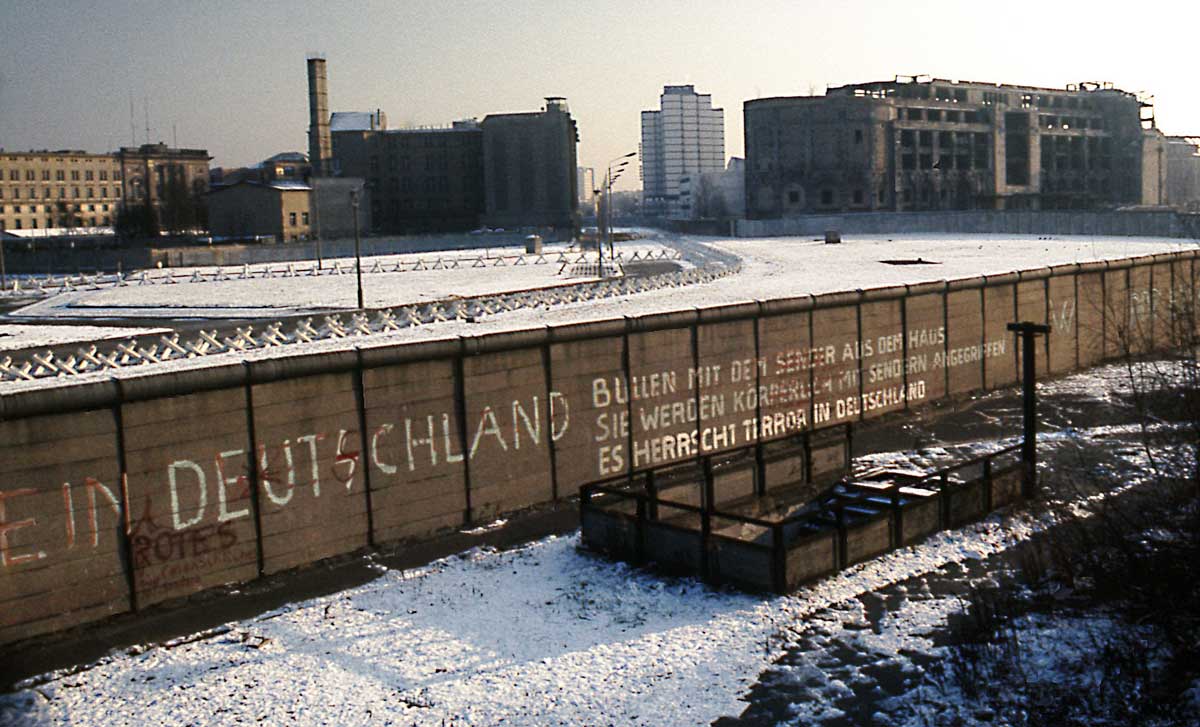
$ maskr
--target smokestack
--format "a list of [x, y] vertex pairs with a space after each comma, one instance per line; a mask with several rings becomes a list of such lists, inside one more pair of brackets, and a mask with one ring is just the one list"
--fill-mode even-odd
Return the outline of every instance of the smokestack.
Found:
[[330, 118], [327, 91], [326, 60], [319, 56], [311, 56], [307, 59], [310, 115], [309, 142], [309, 160], [313, 176], [323, 177], [330, 175], [332, 154], [330, 130]]

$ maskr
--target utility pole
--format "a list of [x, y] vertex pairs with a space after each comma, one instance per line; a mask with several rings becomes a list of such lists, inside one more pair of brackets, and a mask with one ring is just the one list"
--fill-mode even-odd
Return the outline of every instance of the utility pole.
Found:
[[355, 187], [350, 190], [354, 232], [357, 285], [357, 302], [359, 311], [364, 308], [364, 301], [362, 281], [360, 241], [358, 216], [359, 200], [359, 188]]
[[1025, 321], [1009, 323], [1007, 329], [1019, 335], [1022, 347], [1023, 419], [1023, 436], [1021, 454], [1023, 473], [1022, 496], [1027, 499], [1035, 499], [1039, 493], [1037, 474], [1036, 357], [1035, 341], [1038, 335], [1049, 335], [1051, 328], [1047, 325]]
[[316, 229], [315, 242], [315, 249], [318, 265], [318, 270], [323, 269], [321, 242], [321, 223], [319, 210], [320, 204], [320, 195], [315, 177], [310, 179], [310, 200], [312, 205], [315, 225]]

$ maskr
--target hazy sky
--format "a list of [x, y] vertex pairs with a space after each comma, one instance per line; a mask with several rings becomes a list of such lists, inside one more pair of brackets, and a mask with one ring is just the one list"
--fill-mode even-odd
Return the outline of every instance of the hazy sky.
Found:
[[[131, 141], [129, 99], [134, 98], [137, 143], [144, 142], [143, 96], [148, 98], [152, 140], [171, 143], [173, 123], [181, 146], [208, 148], [215, 165], [248, 165], [280, 151], [307, 150], [306, 52], [321, 51], [328, 58], [331, 110], [384, 109], [392, 125], [442, 125], [459, 118], [540, 108], [544, 95], [566, 96], [580, 128], [579, 163], [600, 168], [611, 158], [638, 147], [640, 110], [656, 108], [663, 84], [691, 83], [725, 109], [726, 156], [743, 154], [741, 102], [761, 96], [802, 95], [828, 86], [918, 73], [944, 78], [1058, 86], [1085, 80], [1109, 80], [1128, 90], [1155, 93], [1159, 125], [1167, 134], [1200, 134], [1200, 95], [1195, 76], [1200, 6], [1198, 2], [1115, 2], [884, 0], [784, 2], [496, 0], [290, 0], [167, 0], [87, 2], [0, 0], [0, 148], [65, 148], [108, 151]], [[622, 177], [621, 187], [640, 187], [636, 172]]]

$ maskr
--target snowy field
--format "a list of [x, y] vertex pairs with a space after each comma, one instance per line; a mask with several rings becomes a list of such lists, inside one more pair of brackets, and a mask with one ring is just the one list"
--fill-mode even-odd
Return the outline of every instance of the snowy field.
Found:
[[[491, 315], [482, 325], [447, 322], [438, 326], [448, 335], [482, 332], [758, 300], [962, 278], [1049, 266], [1175, 251], [1196, 245], [1177, 240], [1129, 238], [968, 235], [909, 235], [847, 237], [841, 245], [826, 245], [808, 238], [737, 239], [686, 237], [652, 232], [658, 236], [620, 244], [626, 255], [633, 251], [660, 251], [668, 247], [683, 251], [691, 260], [712, 256], [714, 250], [742, 263], [741, 273], [709, 284], [649, 292], [598, 302], [563, 305], [549, 311], [520, 311]], [[338, 275], [238, 279], [165, 285], [137, 285], [62, 293], [17, 310], [17, 316], [121, 317], [241, 317], [353, 308], [356, 303], [356, 284], [351, 265]], [[368, 307], [395, 306], [460, 296], [475, 296], [592, 280], [558, 274], [559, 264], [475, 268], [464, 262], [458, 269], [364, 274], [364, 291]], [[400, 258], [432, 264], [436, 252], [383, 258], [384, 263]], [[452, 251], [446, 257], [472, 259], [463, 251]], [[916, 264], [890, 264], [886, 261], [922, 261]], [[366, 260], [364, 270], [374, 266], [375, 259]]]
[[[122, 316], [215, 318], [272, 316], [297, 313], [354, 309], [357, 305], [357, 285], [353, 259], [326, 260], [320, 275], [313, 275], [317, 261], [221, 268], [206, 267], [148, 271], [148, 285], [137, 275], [130, 276], [128, 284], [117, 286], [108, 283], [62, 292], [22, 308], [15, 316], [118, 318]], [[597, 279], [592, 276], [575, 274], [570, 263], [564, 270], [560, 259], [575, 263], [584, 253], [569, 250], [567, 245], [547, 246], [542, 256], [524, 254], [522, 250], [460, 250], [367, 257], [363, 258], [363, 285], [365, 306], [376, 308], [573, 284]], [[667, 248], [651, 241], [635, 240], [615, 245], [624, 257], [662, 254]], [[590, 253], [586, 260], [595, 262], [595, 253]]]
[[665, 580], [577, 551], [577, 538], [548, 538], [509, 552], [476, 550], [408, 572], [387, 571], [371, 584], [232, 624], [200, 640], [130, 649], [77, 673], [52, 677], [0, 702], [0, 721], [6, 714], [13, 724], [80, 724], [99, 725], [281, 723], [340, 725], [498, 725], [698, 725], [744, 710], [741, 698], [759, 673], [784, 652], [781, 628], [818, 610], [952, 562], [981, 558], [1011, 546], [1037, 526], [995, 518], [851, 569], [789, 597], [764, 599], [705, 587], [692, 580]]

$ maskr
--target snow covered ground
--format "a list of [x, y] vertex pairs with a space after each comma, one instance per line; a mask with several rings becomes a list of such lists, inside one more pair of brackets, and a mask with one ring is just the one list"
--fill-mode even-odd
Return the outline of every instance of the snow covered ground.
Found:
[[[659, 237], [622, 243], [626, 251], [671, 247], [683, 250], [692, 259], [711, 259], [714, 251], [742, 263], [741, 273], [709, 284], [651, 292], [599, 302], [559, 306], [550, 311], [519, 311], [489, 316], [484, 325], [439, 324], [447, 335], [481, 332], [697, 307], [742, 303], [757, 300], [971, 277], [1070, 263], [1152, 254], [1195, 247], [1194, 243], [1168, 239], [927, 234], [848, 237], [838, 246], [803, 238], [738, 239], [689, 237], [657, 233]], [[355, 306], [355, 279], [353, 273], [317, 277], [275, 278], [125, 287], [62, 293], [19, 310], [18, 315], [89, 317], [180, 315], [217, 317], [278, 314], [317, 309], [346, 309]], [[456, 296], [471, 296], [581, 281], [558, 275], [556, 265], [509, 266], [374, 274], [363, 277], [367, 306], [394, 306]], [[431, 261], [431, 253], [421, 253], [398, 257]], [[888, 264], [895, 261], [924, 261], [919, 264]], [[465, 258], [462, 250], [447, 254]]]
[[742, 697], [758, 673], [782, 653], [781, 628], [828, 606], [958, 560], [983, 557], [1018, 542], [1034, 525], [996, 518], [846, 571], [789, 597], [763, 599], [728, 591], [715, 591], [690, 580], [665, 580], [577, 551], [577, 538], [548, 538], [509, 552], [474, 551], [407, 572], [387, 571], [370, 584], [332, 596], [308, 601], [218, 630], [211, 637], [177, 645], [150, 645], [111, 656], [88, 670], [52, 677], [0, 702], [0, 721], [6, 716], [15, 723], [117, 725], [254, 722], [347, 725], [387, 724], [458, 725], [702, 724], [743, 711]]
[[[124, 285], [81, 286], [26, 306], [14, 315], [32, 317], [185, 317], [201, 318], [256, 317], [320, 311], [355, 309], [357, 302], [354, 260], [326, 261], [322, 275], [312, 275], [316, 261], [231, 268], [184, 268], [147, 272], [147, 284], [135, 275]], [[537, 255], [524, 255], [522, 251], [463, 250], [368, 257], [363, 260], [364, 301], [367, 306], [377, 308], [562, 285], [596, 280], [594, 276], [576, 274], [568, 264], [564, 270], [559, 258], [576, 262], [584, 253], [567, 251], [567, 245], [548, 246], [540, 261]], [[665, 252], [664, 246], [650, 241], [636, 240], [616, 245], [625, 258]], [[587, 255], [587, 260], [595, 262], [595, 252]]]

